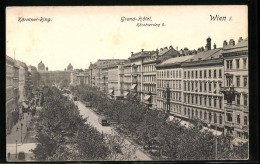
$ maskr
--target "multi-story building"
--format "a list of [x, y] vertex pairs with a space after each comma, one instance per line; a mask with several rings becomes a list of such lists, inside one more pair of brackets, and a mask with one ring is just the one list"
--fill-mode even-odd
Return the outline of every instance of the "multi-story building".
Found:
[[[13, 78], [13, 82], [14, 98], [14, 104], [15, 112], [17, 115], [15, 116], [16, 118], [19, 112], [19, 102], [18, 104], [19, 100], [19, 63], [15, 60], [13, 69], [14, 73], [13, 76], [14, 74]], [[17, 120], [18, 122], [18, 118], [15, 119], [15, 124]]]
[[183, 110], [183, 70], [181, 67], [181, 63], [195, 56], [193, 55], [189, 55], [185, 56], [180, 56], [173, 58], [171, 58], [167, 60], [156, 66], [157, 72], [157, 78], [156, 76], [157, 84], [157, 91], [156, 89], [157, 97], [157, 109], [163, 111], [168, 112], [171, 114], [181, 118], [185, 116]]
[[[123, 63], [127, 60], [123, 59], [99, 59], [98, 61], [93, 64], [91, 62], [89, 67], [90, 79], [90, 83], [92, 87], [96, 87], [101, 90], [106, 90], [108, 84], [107, 81], [107, 71], [106, 67], [112, 64], [118, 64]], [[102, 72], [103, 69], [103, 74]], [[104, 81], [105, 78], [105, 83]]]
[[128, 94], [129, 95], [131, 88], [132, 81], [131, 74], [131, 61], [129, 60], [128, 59], [122, 67], [123, 71], [123, 91], [124, 89], [123, 93], [124, 91], [123, 95], [124, 93], [124, 98], [127, 98]]
[[168, 47], [170, 48], [166, 47], [159, 50], [158, 48], [155, 53], [151, 55], [144, 58], [143, 61], [143, 75], [142, 92], [143, 102], [151, 109], [157, 109], [157, 103], [156, 99], [157, 95], [156, 82], [156, 70], [155, 66], [168, 59], [176, 57], [180, 54], [171, 46]]
[[123, 84], [124, 72], [123, 67], [123, 63], [120, 64], [112, 65], [109, 67], [107, 67], [108, 71], [108, 89], [110, 97], [116, 99], [123, 99], [124, 95]]
[[182, 63], [181, 66], [183, 69], [183, 117], [190, 120], [197, 119], [205, 126], [216, 129], [223, 132], [224, 122], [224, 114], [223, 99], [223, 95], [220, 91], [223, 84], [223, 59], [221, 58], [222, 52], [222, 48], [216, 48], [216, 45], [214, 45], [214, 49], [211, 49], [211, 40], [209, 37], [207, 40], [207, 44], [204, 51], [199, 52], [191, 58]]
[[176, 57], [178, 54], [178, 52], [170, 46], [170, 47], [161, 48], [159, 52], [158, 48], [156, 51], [143, 51], [136, 53], [132, 53], [131, 57], [129, 59], [131, 62], [131, 92], [137, 95], [141, 102], [143, 102], [148, 107], [151, 109], [156, 109], [156, 72], [155, 65], [169, 58]]
[[248, 129], [249, 124], [248, 117], [249, 112], [248, 108], [249, 104], [248, 81], [248, 38], [244, 39], [244, 40], [240, 37], [236, 45], [235, 42], [232, 38], [229, 42], [229, 45], [225, 40], [223, 45], [224, 47], [223, 51], [224, 65], [224, 77], [225, 77], [223, 90], [222, 90], [225, 96], [224, 100], [225, 118], [225, 132], [232, 135], [236, 138], [242, 141], [248, 140], [249, 128]]
[[13, 69], [14, 65], [14, 61], [11, 57], [7, 56], [6, 57], [6, 130], [7, 134], [10, 133], [12, 128], [14, 124], [14, 117], [13, 117], [15, 113], [14, 112], [15, 107], [14, 100], [13, 83], [13, 79], [14, 73]]
[[26, 64], [20, 61], [17, 61], [19, 66], [19, 101], [20, 103], [24, 101], [26, 96], [25, 91], [25, 72], [27, 67]]

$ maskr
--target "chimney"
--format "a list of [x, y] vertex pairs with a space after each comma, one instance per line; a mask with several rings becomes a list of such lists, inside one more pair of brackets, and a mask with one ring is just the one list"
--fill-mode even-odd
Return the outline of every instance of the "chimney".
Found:
[[176, 48], [176, 51], [178, 51], [178, 45]]
[[166, 49], [168, 49], [168, 47], [163, 48]]
[[48, 67], [46, 67], [46, 71], [48, 71]]
[[205, 47], [205, 51], [208, 51], [209, 50], [207, 44]]
[[142, 50], [142, 54], [144, 49], [140, 49]]
[[206, 48], [207, 46], [206, 50], [211, 50], [211, 38], [209, 36], [206, 40], [207, 41]]
[[157, 47], [156, 51], [157, 57], [159, 53], [159, 49]]
[[171, 46], [170, 44], [169, 49], [173, 49], [172, 44]]
[[235, 41], [232, 39], [230, 39], [229, 44], [230, 45], [234, 46], [235, 45]]
[[216, 44], [214, 42], [214, 49], [216, 49]]
[[204, 51], [204, 47], [202, 45], [201, 50], [202, 51]]
[[239, 42], [241, 42], [243, 40], [242, 37], [239, 37], [238, 43]]
[[133, 54], [133, 52], [131, 52], [131, 57]]
[[201, 52], [201, 48], [198, 48], [198, 52]]
[[187, 47], [183, 47], [185, 48], [183, 49], [187, 51], [189, 49]]
[[228, 41], [224, 40], [223, 45], [223, 47], [227, 46], [227, 42]]
[[160, 51], [163, 51], [163, 48], [160, 48]]

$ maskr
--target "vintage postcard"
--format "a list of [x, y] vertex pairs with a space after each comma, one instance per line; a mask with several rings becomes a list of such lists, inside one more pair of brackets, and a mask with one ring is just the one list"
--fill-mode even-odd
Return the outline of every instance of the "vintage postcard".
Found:
[[249, 156], [249, 106], [248, 39], [248, 5], [206, 5], [200, 6], [91, 6], [57, 7], [6, 7], [6, 160], [10, 162], [25, 161], [170, 161], [195, 160], [247, 160]]

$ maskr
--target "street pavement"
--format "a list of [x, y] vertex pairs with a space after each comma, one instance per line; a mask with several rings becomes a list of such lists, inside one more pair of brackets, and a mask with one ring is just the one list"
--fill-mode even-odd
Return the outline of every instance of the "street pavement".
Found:
[[[6, 136], [6, 158], [7, 160], [12, 162], [13, 161], [18, 161], [16, 157], [15, 158], [15, 154], [23, 151], [25, 154], [25, 161], [29, 161], [33, 160], [30, 158], [33, 157], [33, 153], [30, 150], [35, 148], [36, 146], [35, 140], [34, 139], [33, 128], [29, 127], [29, 125], [34, 126], [30, 124], [31, 118], [32, 120], [32, 114], [28, 115], [28, 113], [24, 113], [24, 118], [15, 125], [14, 126], [10, 134]], [[23, 125], [22, 132], [22, 136], [21, 133], [21, 122]], [[12, 154], [11, 155], [9, 160], [8, 159], [8, 153]], [[39, 107], [36, 108], [39, 110]], [[21, 143], [21, 139], [22, 137], [22, 141]], [[16, 141], [17, 139], [17, 143], [16, 145]], [[18, 130], [17, 128], [18, 126]], [[27, 130], [28, 128], [28, 132]]]
[[[77, 102], [73, 102], [77, 105], [81, 115], [85, 118], [88, 117], [87, 122], [91, 125], [95, 127], [98, 131], [105, 134], [119, 135], [121, 135], [114, 131], [113, 128], [109, 126], [102, 126], [99, 122], [98, 120], [99, 116], [88, 107], [84, 106], [86, 105], [79, 101], [75, 101]], [[147, 161], [152, 160], [150, 157], [141, 150], [140, 151], [140, 147], [137, 147], [137, 149], [134, 156], [129, 160], [143, 160]], [[126, 145], [131, 145], [138, 146], [131, 142], [127, 139], [124, 140]], [[70, 97], [71, 99], [71, 94]]]

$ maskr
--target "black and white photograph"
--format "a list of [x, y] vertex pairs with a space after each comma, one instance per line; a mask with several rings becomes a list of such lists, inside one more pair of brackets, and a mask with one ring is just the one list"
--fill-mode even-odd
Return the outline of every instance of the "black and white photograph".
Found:
[[125, 161], [178, 161], [249, 160], [249, 61], [248, 44], [249, 40], [248, 29], [248, 5], [177, 5], [166, 5], [164, 6], [29, 6], [6, 7], [6, 109], [6, 161], [11, 162]]

